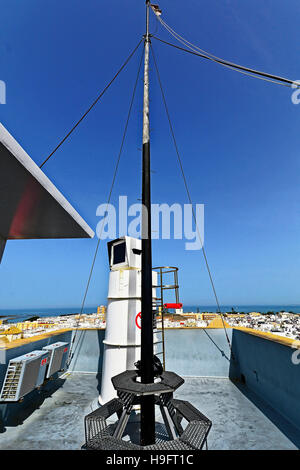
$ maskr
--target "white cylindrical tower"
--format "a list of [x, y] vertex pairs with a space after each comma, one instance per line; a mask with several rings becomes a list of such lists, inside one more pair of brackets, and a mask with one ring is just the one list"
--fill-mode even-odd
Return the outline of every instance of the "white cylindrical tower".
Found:
[[[126, 236], [108, 243], [108, 249], [110, 268], [108, 295], [108, 302], [106, 318], [106, 328], [102, 368], [102, 374], [101, 393], [99, 397], [99, 403], [103, 404], [117, 396], [111, 381], [112, 377], [126, 370], [135, 369], [134, 363], [140, 360], [141, 331], [140, 326], [141, 298], [141, 240]], [[153, 286], [157, 285], [157, 273], [153, 271]], [[153, 298], [156, 294], [156, 290], [154, 286], [153, 290]]]

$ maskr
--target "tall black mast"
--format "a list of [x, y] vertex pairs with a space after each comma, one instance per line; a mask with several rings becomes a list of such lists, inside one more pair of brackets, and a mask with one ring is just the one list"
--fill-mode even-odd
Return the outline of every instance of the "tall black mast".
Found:
[[[150, 141], [149, 118], [149, 47], [150, 43], [149, 32], [149, 11], [150, 1], [146, 0], [146, 23], [145, 46], [144, 69], [144, 88], [143, 111], [143, 145], [142, 186], [142, 202], [143, 206], [142, 217], [142, 272], [141, 295], [141, 383], [154, 383], [153, 351], [153, 317], [152, 294], [152, 259], [151, 236], [151, 196], [150, 173]], [[141, 445], [148, 445], [155, 443], [155, 414], [154, 395], [142, 397], [141, 406]]]
[[[136, 364], [137, 370], [127, 370], [111, 378], [118, 397], [88, 415], [85, 422], [86, 440], [85, 449], [119, 450], [136, 448], [131, 441], [126, 443], [122, 438], [134, 406], [140, 403], [141, 409], [140, 432], [140, 449], [150, 446], [155, 450], [176, 449], [202, 449], [211, 426], [211, 422], [187, 402], [178, 399], [175, 404], [173, 398], [173, 392], [184, 383], [183, 379], [173, 372], [154, 368], [154, 347], [153, 335], [154, 325], [152, 289], [151, 207], [151, 185], [149, 111], [149, 51], [150, 47], [149, 20], [150, 7], [160, 15], [160, 10], [154, 5], [150, 5], [150, 0], [146, 0], [146, 33], [144, 37], [144, 86], [143, 111], [142, 185], [142, 237], [141, 309], [141, 362]], [[155, 442], [155, 403], [159, 406], [169, 438], [170, 443]], [[119, 418], [114, 429], [110, 429], [106, 420], [117, 411]], [[184, 431], [177, 417], [178, 412], [189, 422]], [[99, 433], [99, 418], [101, 422], [101, 430]], [[160, 379], [155, 384], [155, 378]]]

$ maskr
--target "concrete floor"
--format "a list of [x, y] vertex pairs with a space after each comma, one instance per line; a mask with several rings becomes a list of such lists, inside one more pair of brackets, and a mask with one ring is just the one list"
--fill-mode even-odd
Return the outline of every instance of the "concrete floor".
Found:
[[[245, 395], [246, 391], [241, 386], [241, 390], [228, 379], [216, 378], [186, 378], [185, 383], [173, 397], [189, 401], [212, 421], [212, 427], [208, 437], [208, 448], [212, 450], [279, 450], [298, 449], [289, 438], [297, 433], [293, 428], [280, 417], [271, 412], [260, 402], [255, 404]], [[257, 398], [249, 395], [253, 401]], [[279, 428], [284, 429], [285, 435]]]
[[[214, 378], [185, 378], [185, 384], [173, 395], [177, 398], [188, 400], [211, 420], [213, 424], [208, 439], [209, 450], [233, 450], [264, 449], [269, 450], [298, 449], [297, 445], [293, 444], [296, 431], [291, 428], [270, 410], [265, 410], [262, 404], [254, 404], [254, 398], [245, 394], [228, 379]], [[80, 449], [84, 441], [84, 416], [92, 411], [96, 405], [98, 380], [94, 374], [73, 373], [68, 375], [61, 388], [52, 393], [46, 393], [44, 399], [39, 408], [32, 412], [22, 424], [6, 427], [6, 431], [0, 434], [0, 449], [7, 450], [43, 449], [41, 450]]]

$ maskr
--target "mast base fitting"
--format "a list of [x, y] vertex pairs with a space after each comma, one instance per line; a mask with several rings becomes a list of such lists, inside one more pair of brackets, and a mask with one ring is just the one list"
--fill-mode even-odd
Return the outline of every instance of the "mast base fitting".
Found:
[[[206, 445], [207, 450], [207, 437], [212, 425], [211, 421], [187, 401], [173, 399], [173, 392], [184, 383], [184, 379], [172, 372], [165, 371], [157, 378], [161, 379], [157, 383], [145, 384], [135, 381], [138, 377], [138, 371], [128, 370], [112, 378], [112, 382], [117, 392], [118, 398], [113, 399], [85, 417], [85, 429], [86, 441], [81, 449], [85, 450], [201, 450]], [[164, 423], [166, 432], [162, 434], [161, 428], [156, 434], [155, 444], [143, 446], [122, 438], [134, 405], [140, 405], [141, 397], [147, 395], [155, 395], [155, 405], [159, 406]], [[113, 425], [106, 422], [115, 412], [119, 418]], [[188, 423], [184, 430], [181, 419], [185, 419]]]

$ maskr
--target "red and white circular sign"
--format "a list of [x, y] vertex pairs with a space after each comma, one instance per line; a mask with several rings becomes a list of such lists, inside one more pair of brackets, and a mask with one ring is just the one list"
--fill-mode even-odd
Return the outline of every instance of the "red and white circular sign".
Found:
[[136, 325], [140, 330], [141, 328], [141, 324], [140, 326], [141, 320], [141, 312], [139, 312], [136, 316], [135, 321]]

